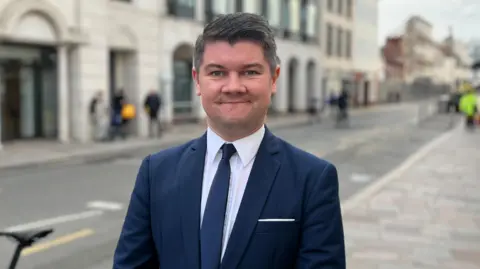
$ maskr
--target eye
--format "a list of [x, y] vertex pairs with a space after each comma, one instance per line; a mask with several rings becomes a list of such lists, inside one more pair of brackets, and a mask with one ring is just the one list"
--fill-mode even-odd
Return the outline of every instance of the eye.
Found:
[[250, 76], [256, 75], [260, 74], [260, 73], [254, 70], [247, 70], [246, 72], [245, 70], [245, 75]]
[[213, 71], [209, 73], [211, 74], [209, 75], [217, 77], [218, 76], [223, 76], [224, 74], [224, 72], [222, 71]]

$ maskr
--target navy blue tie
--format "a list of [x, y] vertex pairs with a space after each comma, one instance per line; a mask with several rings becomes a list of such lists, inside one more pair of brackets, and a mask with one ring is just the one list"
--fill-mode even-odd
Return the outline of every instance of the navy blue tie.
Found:
[[233, 144], [224, 144], [222, 147], [222, 158], [220, 162], [211, 187], [209, 193], [203, 217], [200, 240], [201, 240], [201, 269], [217, 269], [220, 267], [221, 259], [223, 234], [226, 208], [228, 196], [231, 171], [229, 160], [236, 151], [236, 150]]

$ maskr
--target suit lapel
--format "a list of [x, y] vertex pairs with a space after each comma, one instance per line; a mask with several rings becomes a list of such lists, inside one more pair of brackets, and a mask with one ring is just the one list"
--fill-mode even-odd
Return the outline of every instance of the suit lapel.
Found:
[[262, 211], [277, 173], [280, 166], [280, 162], [276, 154], [279, 150], [278, 139], [267, 130], [260, 146], [254, 162], [240, 207], [227, 247], [222, 263], [221, 269], [232, 269], [237, 267], [246, 248]]
[[185, 251], [185, 257], [189, 268], [196, 269], [200, 269], [200, 255], [199, 240], [200, 218], [200, 214], [202, 187], [205, 157], [206, 151], [206, 133], [203, 136], [193, 142], [191, 146], [182, 157], [178, 165], [177, 177], [180, 183], [180, 193], [178, 203], [181, 204], [182, 228]]

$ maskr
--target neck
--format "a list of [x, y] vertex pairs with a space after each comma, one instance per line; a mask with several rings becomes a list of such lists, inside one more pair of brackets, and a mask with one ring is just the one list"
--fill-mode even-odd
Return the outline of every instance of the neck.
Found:
[[243, 138], [251, 135], [259, 130], [264, 124], [264, 120], [259, 125], [258, 123], [254, 125], [250, 124], [247, 126], [223, 126], [214, 124], [211, 120], [207, 120], [208, 126], [220, 137], [227, 142], [232, 142]]

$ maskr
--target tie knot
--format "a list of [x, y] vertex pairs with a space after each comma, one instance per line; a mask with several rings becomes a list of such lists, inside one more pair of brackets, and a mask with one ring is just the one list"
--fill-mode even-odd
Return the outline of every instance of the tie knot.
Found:
[[234, 145], [230, 143], [228, 145], [227, 143], [222, 146], [222, 159], [230, 160], [230, 159], [236, 151], [236, 149]]

